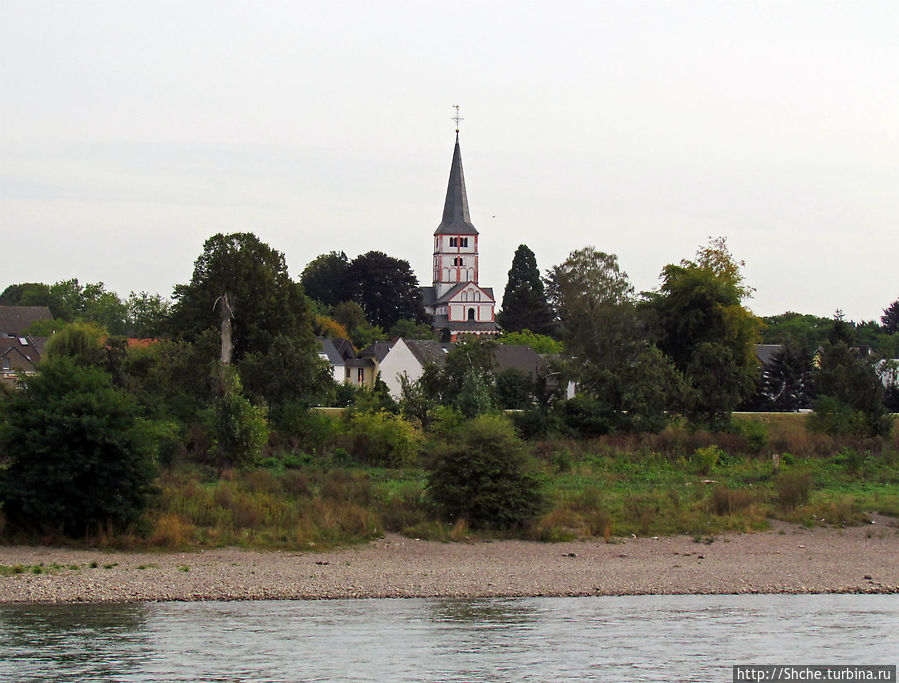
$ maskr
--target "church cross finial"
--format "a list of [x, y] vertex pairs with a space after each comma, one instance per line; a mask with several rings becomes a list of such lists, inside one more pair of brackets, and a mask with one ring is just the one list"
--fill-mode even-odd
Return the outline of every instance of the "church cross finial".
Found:
[[459, 125], [460, 121], [464, 120], [460, 113], [460, 105], [453, 105], [455, 110], [455, 114], [450, 118], [455, 121], [456, 125], [456, 133], [460, 132], [459, 131]]

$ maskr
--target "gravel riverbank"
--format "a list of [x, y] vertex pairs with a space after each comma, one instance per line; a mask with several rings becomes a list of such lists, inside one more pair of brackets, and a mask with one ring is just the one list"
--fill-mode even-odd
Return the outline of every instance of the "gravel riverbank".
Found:
[[[363, 546], [328, 552], [254, 552], [230, 548], [188, 553], [118, 552], [36, 547], [0, 547], [0, 566], [21, 566], [25, 571], [0, 576], [0, 603], [45, 602], [111, 602], [185, 600], [301, 599], [404, 597], [554, 596], [660, 594], [881, 592], [899, 594], [899, 528], [894, 520], [880, 519], [873, 525], [843, 529], [808, 529], [779, 524], [769, 532], [720, 536], [709, 544], [684, 536], [545, 544], [521, 541], [445, 543], [414, 540], [392, 534]], [[39, 574], [31, 568], [42, 565]]]

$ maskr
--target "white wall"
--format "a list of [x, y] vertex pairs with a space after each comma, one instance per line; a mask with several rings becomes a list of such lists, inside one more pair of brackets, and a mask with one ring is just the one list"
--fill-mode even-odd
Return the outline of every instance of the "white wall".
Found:
[[405, 373], [410, 381], [415, 381], [423, 374], [423, 368], [402, 338], [399, 338], [380, 363], [380, 378], [386, 385], [392, 397], [398, 400], [401, 396], [401, 385], [399, 376]]

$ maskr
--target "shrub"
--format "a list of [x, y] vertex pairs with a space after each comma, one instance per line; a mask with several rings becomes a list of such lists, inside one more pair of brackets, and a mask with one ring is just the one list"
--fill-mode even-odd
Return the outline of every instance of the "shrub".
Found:
[[366, 412], [354, 413], [348, 418], [347, 427], [348, 447], [353, 457], [360, 462], [373, 466], [399, 467], [411, 464], [417, 457], [421, 439], [420, 435], [414, 427], [400, 416], [382, 411], [372, 413]]
[[699, 474], [709, 475], [722, 458], [726, 456], [725, 452], [715, 444], [711, 444], [705, 447], [697, 448], [694, 452], [691, 461]]
[[453, 521], [465, 519], [472, 528], [508, 528], [522, 525], [540, 513], [544, 501], [539, 481], [525, 457], [523, 443], [516, 437], [512, 425], [503, 418], [495, 416], [481, 416], [474, 419], [450, 442], [442, 444], [428, 468], [427, 486], [428, 494], [443, 518]]
[[211, 455], [220, 466], [226, 467], [231, 466], [248, 467], [257, 464], [269, 434], [265, 408], [259, 406], [255, 406], [243, 395], [238, 375], [231, 367], [225, 366], [222, 370], [222, 389], [213, 406], [205, 411], [202, 416], [212, 438]]
[[860, 473], [870, 453], [869, 451], [860, 451], [853, 448], [846, 447], [837, 454], [836, 461], [844, 467], [848, 473], [855, 475]]
[[558, 411], [561, 422], [564, 427], [573, 437], [587, 438], [607, 434], [612, 431], [613, 427], [607, 408], [595, 399], [584, 394], [559, 403]]
[[808, 502], [811, 485], [811, 478], [809, 473], [798, 471], [787, 471], [779, 474], [775, 481], [775, 489], [778, 501], [781, 507], [786, 510], [791, 510], [800, 505]]
[[530, 406], [516, 413], [512, 416], [516, 429], [522, 438], [529, 439], [544, 437], [555, 427], [555, 419], [546, 411], [537, 406]]
[[756, 455], [760, 454], [770, 444], [770, 439], [768, 431], [763, 423], [757, 420], [742, 420], [742, 421], [734, 423], [735, 431], [746, 439], [748, 451]]
[[814, 412], [809, 417], [807, 424], [809, 430], [829, 434], [833, 436], [867, 436], [888, 435], [892, 428], [892, 421], [881, 404], [869, 411], [856, 408], [831, 396], [821, 395], [813, 403]]
[[7, 458], [7, 468], [0, 472], [0, 499], [10, 525], [61, 531], [69, 536], [111, 526], [125, 527], [138, 520], [146, 509], [154, 475], [153, 454], [155, 428], [139, 418], [136, 405], [130, 397], [112, 386], [111, 378], [100, 370], [84, 367], [64, 355], [43, 361], [39, 374], [26, 378], [23, 390], [15, 393], [6, 406], [6, 419], [0, 430], [0, 450]]
[[284, 435], [298, 440], [305, 449], [318, 451], [334, 443], [339, 432], [339, 421], [318, 410], [311, 410], [298, 403], [289, 403], [281, 408], [277, 427]]
[[717, 486], [712, 491], [710, 501], [711, 511], [716, 515], [728, 515], [740, 512], [758, 502], [758, 494], [754, 491], [744, 488], [739, 488], [735, 489], [724, 486]]

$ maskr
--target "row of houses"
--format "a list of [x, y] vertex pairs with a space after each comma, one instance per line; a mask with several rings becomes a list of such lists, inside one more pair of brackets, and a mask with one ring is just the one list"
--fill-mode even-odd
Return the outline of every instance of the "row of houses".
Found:
[[43, 306], [0, 306], [0, 383], [15, 386], [17, 373], [33, 374], [37, 369], [46, 341], [46, 337], [34, 337], [24, 333], [34, 322], [52, 319], [49, 309]]
[[[456, 346], [456, 342], [442, 342], [427, 340], [410, 340], [399, 338], [392, 342], [384, 341], [375, 342], [357, 353], [348, 340], [342, 339], [319, 338], [320, 357], [328, 362], [335, 382], [348, 383], [358, 387], [372, 388], [379, 377], [385, 383], [391, 395], [398, 400], [401, 396], [400, 377], [404, 375], [411, 381], [419, 379], [427, 365], [432, 364], [442, 367], [450, 350]], [[493, 358], [496, 372], [512, 369], [528, 374], [532, 379], [549, 378], [554, 374], [545, 358], [528, 346], [499, 344], [494, 347]], [[573, 395], [573, 385], [569, 389], [569, 395]]]

